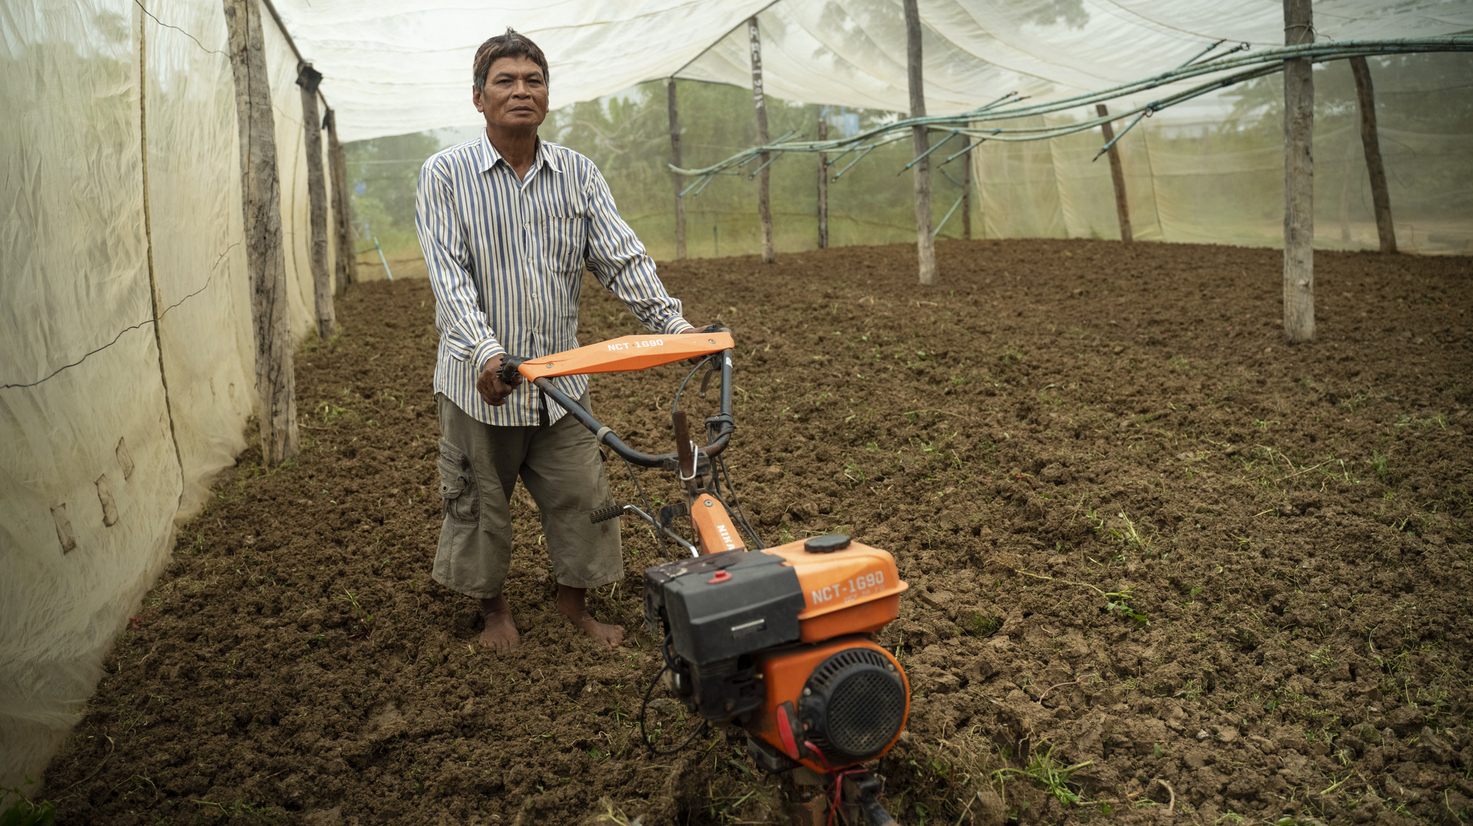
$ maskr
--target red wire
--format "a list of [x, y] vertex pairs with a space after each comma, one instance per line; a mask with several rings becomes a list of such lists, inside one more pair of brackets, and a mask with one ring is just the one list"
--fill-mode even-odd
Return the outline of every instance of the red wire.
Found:
[[[832, 801], [826, 822], [827, 826], [833, 826], [836, 812], [839, 808], [842, 791], [842, 781], [847, 776], [864, 773], [864, 769], [852, 768], [837, 773], [834, 778], [833, 783]], [[804, 745], [818, 755], [828, 770], [832, 773], [831, 765], [824, 754], [810, 741], [805, 741]]]

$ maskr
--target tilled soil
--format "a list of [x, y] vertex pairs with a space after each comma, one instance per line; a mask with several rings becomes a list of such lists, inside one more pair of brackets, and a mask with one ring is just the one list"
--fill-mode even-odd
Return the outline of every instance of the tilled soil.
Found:
[[[768, 543], [838, 531], [893, 552], [910, 589], [879, 641], [902, 658], [915, 693], [906, 736], [882, 762], [886, 804], [902, 823], [1465, 823], [1473, 814], [1470, 670], [1473, 454], [1467, 436], [1473, 391], [1473, 260], [1318, 253], [1315, 344], [1284, 347], [1278, 250], [1077, 241], [943, 242], [939, 287], [916, 285], [913, 247], [848, 248], [785, 256], [767, 267], [750, 258], [680, 261], [660, 270], [694, 322], [723, 321], [736, 335], [737, 434], [726, 458], [744, 511]], [[558, 616], [534, 509], [522, 493], [515, 506], [518, 553], [507, 588], [523, 638], [519, 650], [497, 657], [474, 644], [482, 623], [473, 603], [429, 578], [441, 518], [432, 395], [433, 298], [424, 280], [357, 284], [338, 305], [342, 336], [304, 349], [296, 364], [304, 451], [294, 463], [264, 469], [254, 448], [219, 483], [208, 509], [181, 531], [172, 564], [120, 637], [84, 719], [46, 777], [62, 823], [577, 823], [710, 824], [783, 822], [789, 789], [756, 773], [736, 732], [703, 735], [678, 755], [650, 756], [635, 721], [660, 659], [640, 617], [641, 571], [662, 558], [650, 531], [626, 517], [624, 581], [589, 595], [596, 613], [631, 630], [624, 647], [602, 651]], [[637, 448], [669, 451], [669, 402], [687, 367], [596, 377], [593, 411]], [[590, 291], [581, 316], [582, 343], [643, 331], [613, 298]], [[655, 701], [664, 748], [689, 730], [670, 701]], [[622, 466], [608, 465], [620, 502], [642, 502]], [[671, 479], [640, 473], [645, 495], [677, 499]], [[692, 385], [683, 403], [705, 414]]]

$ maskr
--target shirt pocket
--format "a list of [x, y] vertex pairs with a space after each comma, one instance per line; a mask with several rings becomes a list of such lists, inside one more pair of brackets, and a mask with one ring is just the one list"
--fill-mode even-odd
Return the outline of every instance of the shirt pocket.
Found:
[[584, 268], [587, 239], [587, 218], [569, 209], [556, 209], [550, 211], [543, 225], [542, 242], [547, 260], [555, 272], [564, 276], [580, 275]]

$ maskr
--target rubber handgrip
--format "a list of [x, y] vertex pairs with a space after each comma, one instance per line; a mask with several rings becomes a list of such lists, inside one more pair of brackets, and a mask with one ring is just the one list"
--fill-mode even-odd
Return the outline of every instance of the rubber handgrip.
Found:
[[590, 522], [596, 524], [621, 516], [624, 510], [623, 506], [614, 505], [594, 509], [590, 514]]
[[520, 383], [522, 378], [517, 368], [528, 359], [505, 353], [502, 363], [497, 372], [497, 376], [501, 381], [509, 386], [514, 386]]

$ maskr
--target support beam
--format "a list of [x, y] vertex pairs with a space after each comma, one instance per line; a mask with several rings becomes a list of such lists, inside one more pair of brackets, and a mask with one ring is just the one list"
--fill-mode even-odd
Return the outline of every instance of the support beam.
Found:
[[[1284, 114], [1285, 186], [1283, 307], [1286, 342], [1291, 345], [1313, 341], [1315, 330], [1313, 291], [1313, 164], [1312, 149], [1314, 96], [1311, 59], [1297, 58], [1284, 61]], [[1286, 46], [1312, 43], [1314, 38], [1311, 0], [1283, 0]]]
[[1356, 57], [1349, 60], [1355, 78], [1360, 114], [1360, 129], [1372, 194], [1381, 252], [1389, 254], [1398, 253], [1384, 166], [1379, 146], [1373, 86], [1368, 64], [1364, 57]]
[[334, 296], [342, 295], [354, 278], [356, 259], [355, 243], [352, 235], [351, 202], [348, 187], [345, 153], [337, 135], [334, 111], [328, 107], [324, 120], [328, 135], [328, 150], [333, 200], [335, 259]]
[[[681, 146], [680, 142], [681, 130], [679, 120], [676, 81], [672, 76], [667, 82], [668, 104], [668, 122], [672, 153], [672, 164], [677, 167], [682, 167]], [[672, 171], [671, 175], [674, 188], [675, 202], [675, 219], [676, 259], [686, 258], [686, 225], [685, 206], [682, 194], [684, 179]]]
[[[767, 113], [762, 78], [761, 51], [760, 35], [757, 16], [753, 16], [748, 20], [754, 103], [758, 146], [766, 146], [769, 140]], [[770, 204], [770, 173], [767, 167], [769, 162], [768, 153], [762, 153], [759, 159], [761, 165], [757, 174], [758, 180], [759, 215], [762, 231], [762, 263], [775, 263], [772, 218]]]
[[321, 136], [321, 120], [317, 103], [317, 89], [323, 76], [306, 61], [299, 63], [299, 72], [296, 82], [301, 90], [309, 204], [309, 247], [319, 339], [327, 340], [335, 330], [332, 276], [328, 263], [327, 195]]
[[973, 157], [970, 151], [979, 144], [973, 143], [970, 137], [965, 137], [967, 155], [964, 157], [962, 182], [963, 186], [962, 207], [963, 239], [972, 240], [972, 227]]
[[235, 86], [243, 186], [244, 227], [255, 347], [256, 387], [259, 399], [258, 418], [263, 464], [276, 464], [296, 456], [299, 448], [294, 391], [293, 346], [290, 328], [273, 115], [260, 9], [257, 0], [223, 0]]
[[[1104, 139], [1108, 148], [1108, 156], [1114, 189], [1121, 240], [1125, 243], [1133, 243], [1133, 236], [1129, 213], [1123, 169], [1115, 139], [1113, 127], [1111, 121], [1105, 121], [1101, 126]], [[1096, 108], [1099, 117], [1108, 117], [1107, 104], [1099, 103]]]
[[[912, 126], [914, 154], [919, 158], [913, 168], [919, 268], [919, 280], [922, 285], [935, 285], [937, 278], [931, 218], [931, 181], [929, 157], [924, 157], [930, 148], [926, 126]], [[903, 0], [907, 39], [908, 77], [911, 118], [926, 117], [922, 63], [921, 25], [916, 0]]]
[[[818, 152], [818, 177], [817, 208], [818, 230], [818, 249], [826, 249], [829, 245], [828, 220], [827, 185], [828, 181], [827, 170], [827, 153]], [[817, 138], [820, 142], [828, 140], [828, 125], [825, 118], [821, 113], [817, 127]]]

